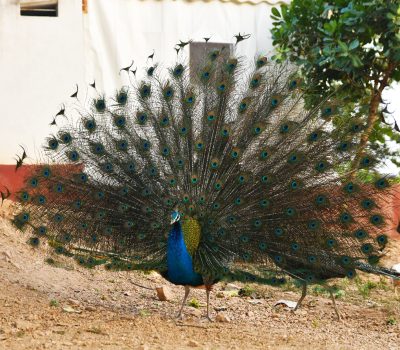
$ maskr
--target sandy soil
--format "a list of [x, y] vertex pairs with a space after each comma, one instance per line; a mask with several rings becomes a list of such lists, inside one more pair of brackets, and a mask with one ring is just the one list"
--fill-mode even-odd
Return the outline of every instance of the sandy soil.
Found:
[[[26, 244], [27, 237], [12, 228], [6, 217], [9, 212], [2, 211], [0, 221], [0, 349], [197, 349], [379, 349], [400, 349], [400, 297], [395, 298], [390, 281], [385, 282], [375, 279], [375, 286], [368, 295], [359, 293], [369, 282], [364, 278], [357, 284], [339, 281], [344, 291], [344, 297], [338, 299], [337, 304], [343, 316], [343, 321], [337, 321], [330, 301], [326, 294], [306, 296], [303, 308], [294, 313], [285, 307], [273, 307], [278, 299], [298, 300], [300, 293], [292, 288], [280, 288], [251, 286], [251, 296], [243, 297], [237, 296], [237, 291], [224, 291], [225, 285], [221, 283], [216, 286], [212, 299], [212, 318], [225, 318], [225, 322], [208, 322], [205, 318], [205, 291], [193, 290], [189, 299], [195, 298], [192, 304], [200, 303], [198, 308], [186, 306], [184, 320], [179, 322], [174, 319], [183, 295], [183, 288], [170, 285], [156, 274], [110, 272], [103, 269], [88, 270], [78, 266], [72, 261], [52, 254], [46, 245], [36, 250]], [[154, 290], [142, 289], [131, 282], [153, 288], [162, 285], [169, 287], [171, 301], [159, 301]], [[56, 265], [49, 265], [45, 260], [50, 256], [56, 260]]]

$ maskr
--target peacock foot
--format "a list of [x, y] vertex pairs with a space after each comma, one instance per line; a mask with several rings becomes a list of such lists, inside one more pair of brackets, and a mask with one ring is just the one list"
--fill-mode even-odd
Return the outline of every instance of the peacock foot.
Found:
[[214, 322], [214, 320], [208, 315], [204, 318], [210, 322]]
[[336, 320], [340, 322], [344, 322], [344, 321], [341, 315], [337, 309], [335, 309], [336, 319]]
[[175, 320], [183, 320], [184, 318], [183, 313], [179, 313], [175, 318]]

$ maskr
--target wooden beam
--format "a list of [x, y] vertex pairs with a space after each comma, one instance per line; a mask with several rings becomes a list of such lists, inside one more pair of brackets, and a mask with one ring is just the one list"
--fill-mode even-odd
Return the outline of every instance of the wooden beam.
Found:
[[87, 0], [82, 0], [82, 12], [85, 14], [89, 13], [88, 12], [88, 5]]

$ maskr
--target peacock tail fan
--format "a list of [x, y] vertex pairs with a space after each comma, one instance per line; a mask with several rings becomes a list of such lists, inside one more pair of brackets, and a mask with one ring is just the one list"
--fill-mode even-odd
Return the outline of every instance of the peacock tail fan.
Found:
[[[215, 50], [206, 55], [201, 64], [191, 67], [182, 61], [165, 71], [155, 64], [143, 80], [122, 89], [108, 99], [98, 94], [86, 104], [66, 109], [65, 115], [79, 114], [79, 121], [72, 120], [47, 139], [44, 147], [48, 162], [38, 166], [19, 195], [23, 210], [13, 219], [16, 226], [31, 233], [30, 243], [37, 246], [43, 238], [48, 238], [57, 253], [74, 256], [80, 264], [90, 267], [105, 263], [108, 268], [166, 270], [166, 246], [172, 210], [178, 209], [191, 235], [186, 241], [196, 271], [210, 278], [253, 279], [262, 283], [270, 281], [239, 266], [261, 266], [267, 270], [275, 269], [310, 282], [329, 277], [353, 277], [358, 267], [377, 263], [387, 242], [388, 223], [382, 208], [388, 198], [389, 178], [382, 177], [369, 184], [363, 184], [341, 165], [351, 162], [364, 124], [356, 121], [348, 128], [339, 132], [333, 126], [334, 115], [340, 112], [340, 102], [331, 97], [310, 109], [304, 109], [302, 85], [288, 64], [270, 64], [263, 55], [250, 64], [243, 58], [227, 55]], [[365, 154], [360, 163], [360, 168], [372, 168], [376, 165], [372, 157]]]

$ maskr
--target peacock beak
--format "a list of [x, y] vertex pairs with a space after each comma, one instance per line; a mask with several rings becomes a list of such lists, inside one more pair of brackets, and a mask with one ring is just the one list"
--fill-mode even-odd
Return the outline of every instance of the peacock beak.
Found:
[[179, 214], [177, 215], [172, 217], [171, 220], [171, 225], [172, 225], [180, 220], [180, 216]]
[[172, 225], [178, 221], [180, 219], [176, 218], [173, 218], [175, 219], [171, 219], [171, 225]]

